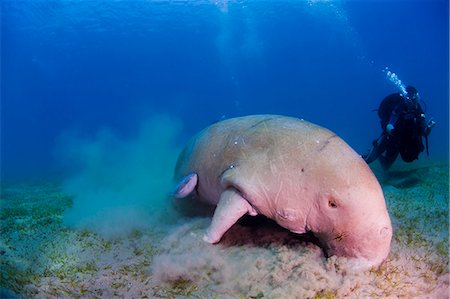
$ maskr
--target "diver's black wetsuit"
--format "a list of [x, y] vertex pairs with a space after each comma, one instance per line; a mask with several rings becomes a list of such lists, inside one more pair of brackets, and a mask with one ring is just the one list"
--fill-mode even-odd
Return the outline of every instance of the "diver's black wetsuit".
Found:
[[[389, 117], [384, 116], [379, 113], [383, 133], [378, 139], [373, 141], [373, 147], [371, 151], [363, 157], [367, 163], [371, 163], [378, 158], [383, 169], [388, 170], [400, 154], [403, 161], [407, 162], [411, 162], [417, 159], [419, 154], [425, 149], [422, 141], [422, 137], [426, 137], [430, 133], [431, 127], [427, 126], [424, 113], [422, 107], [416, 99], [410, 99], [398, 93], [389, 95], [382, 101], [385, 102], [389, 101], [393, 107]], [[388, 124], [394, 128], [389, 134], [387, 128]]]

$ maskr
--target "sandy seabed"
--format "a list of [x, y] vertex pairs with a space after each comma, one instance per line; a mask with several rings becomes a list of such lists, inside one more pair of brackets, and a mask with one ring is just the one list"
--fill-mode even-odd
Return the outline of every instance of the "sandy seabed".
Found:
[[[379, 269], [356, 273], [347, 270], [345, 258], [325, 257], [321, 249], [306, 239], [292, 234], [268, 221], [243, 221], [233, 227], [218, 245], [208, 245], [200, 239], [210, 221], [210, 217], [179, 216], [177, 220], [145, 229], [136, 230], [124, 237], [108, 239], [90, 231], [68, 228], [63, 225], [63, 212], [71, 206], [73, 200], [62, 192], [61, 186], [47, 183], [4, 185], [1, 192], [0, 283], [0, 297], [22, 298], [449, 298], [449, 230], [448, 204], [449, 196], [449, 182], [448, 165], [416, 165], [412, 168], [396, 170], [387, 175], [379, 174], [394, 228], [391, 254]], [[172, 205], [167, 205], [168, 214], [177, 214]]]

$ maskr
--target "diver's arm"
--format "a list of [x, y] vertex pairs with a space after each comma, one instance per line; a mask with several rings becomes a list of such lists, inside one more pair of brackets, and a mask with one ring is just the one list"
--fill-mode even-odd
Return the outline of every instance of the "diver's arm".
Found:
[[395, 128], [395, 126], [399, 118], [399, 115], [397, 111], [397, 106], [392, 112], [388, 123], [386, 126], [386, 132], [390, 135], [392, 135]]

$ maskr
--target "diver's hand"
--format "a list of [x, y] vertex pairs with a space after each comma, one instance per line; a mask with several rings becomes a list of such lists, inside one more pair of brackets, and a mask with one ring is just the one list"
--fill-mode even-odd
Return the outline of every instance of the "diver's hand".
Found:
[[386, 132], [390, 135], [392, 136], [394, 132], [395, 127], [391, 124], [388, 124], [386, 127]]
[[434, 118], [430, 118], [430, 119], [427, 124], [425, 131], [425, 136], [427, 136], [431, 133], [431, 129], [435, 126], [436, 122], [432, 119]]
[[430, 130], [434, 127], [436, 123], [433, 119], [434, 118], [430, 118], [429, 122], [428, 120], [427, 128]]

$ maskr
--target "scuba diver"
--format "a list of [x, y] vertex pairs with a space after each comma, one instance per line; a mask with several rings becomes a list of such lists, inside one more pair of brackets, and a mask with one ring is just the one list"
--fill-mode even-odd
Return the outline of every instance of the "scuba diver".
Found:
[[404, 162], [411, 162], [417, 159], [419, 155], [424, 149], [422, 138], [425, 137], [427, 153], [428, 155], [428, 136], [435, 123], [432, 118], [426, 124], [425, 114], [419, 102], [420, 98], [419, 94], [414, 86], [407, 86], [404, 93], [395, 93], [384, 98], [379, 107], [378, 112], [382, 129], [382, 133], [380, 137], [373, 141], [373, 147], [368, 154], [361, 156], [369, 164], [378, 158], [383, 170], [387, 171], [395, 161], [399, 154]]

